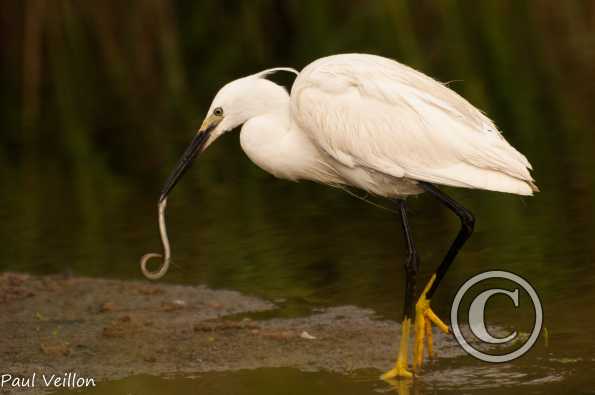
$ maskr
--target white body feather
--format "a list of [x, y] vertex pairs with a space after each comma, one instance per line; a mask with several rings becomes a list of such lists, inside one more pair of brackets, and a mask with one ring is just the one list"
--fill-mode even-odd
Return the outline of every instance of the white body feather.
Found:
[[[244, 123], [241, 134], [241, 145], [248, 156], [260, 167], [278, 177], [293, 180], [306, 179], [332, 185], [342, 184], [354, 186], [380, 196], [399, 197], [423, 192], [416, 182], [423, 181], [445, 185], [529, 195], [538, 190], [529, 172], [531, 166], [526, 158], [505, 140], [491, 120], [451, 89], [423, 74], [397, 62], [378, 56], [358, 54], [345, 54], [322, 58], [310, 64], [299, 74], [293, 85], [290, 96], [277, 85], [263, 78], [272, 71], [267, 71], [232, 82], [222, 89], [214, 100], [212, 107], [222, 105], [249, 108], [231, 119], [224, 130]], [[252, 102], [244, 104], [236, 95], [243, 91]]]

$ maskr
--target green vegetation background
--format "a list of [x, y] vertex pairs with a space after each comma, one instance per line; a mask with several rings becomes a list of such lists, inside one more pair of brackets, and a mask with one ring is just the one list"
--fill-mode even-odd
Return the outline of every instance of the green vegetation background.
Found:
[[[138, 277], [137, 257], [158, 244], [154, 206], [161, 184], [201, 121], [210, 100], [222, 83], [272, 66], [302, 67], [318, 57], [343, 52], [370, 52], [397, 59], [447, 83], [496, 120], [508, 139], [531, 159], [542, 194], [526, 203], [485, 193], [453, 192], [481, 214], [475, 250], [483, 249], [481, 223], [489, 224], [492, 244], [503, 246], [512, 234], [529, 257], [524, 270], [541, 271], [548, 263], [544, 257], [563, 257], [566, 250], [554, 241], [559, 237], [576, 247], [572, 260], [592, 263], [595, 93], [595, 2], [588, 1], [527, 1], [507, 0], [457, 1], [324, 1], [306, 0], [268, 1], [125, 1], [24, 0], [0, 2], [0, 109], [1, 247], [0, 269], [39, 272], [71, 271], [84, 274]], [[233, 136], [216, 144], [180, 185], [170, 203], [172, 235], [179, 281], [207, 278], [211, 284], [253, 289], [252, 281], [283, 294], [307, 295], [327, 283], [351, 287], [357, 299], [359, 284], [393, 293], [386, 278], [401, 271], [394, 245], [402, 240], [395, 218], [327, 188], [274, 181], [246, 160]], [[423, 200], [429, 211], [418, 225], [444, 249], [456, 230], [456, 221], [431, 202]], [[438, 217], [448, 221], [447, 232], [430, 230]], [[360, 267], [359, 260], [381, 261], [373, 272]], [[426, 256], [431, 262], [424, 270], [431, 270], [441, 253]], [[195, 261], [223, 263], [198, 266]], [[507, 257], [499, 254], [493, 264]], [[509, 246], [510, 256], [519, 251]]]

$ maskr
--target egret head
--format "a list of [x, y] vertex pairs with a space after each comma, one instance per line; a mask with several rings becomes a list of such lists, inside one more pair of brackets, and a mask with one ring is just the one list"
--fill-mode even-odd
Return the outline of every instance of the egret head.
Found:
[[280, 105], [286, 104], [289, 96], [284, 88], [267, 79], [266, 76], [277, 71], [289, 71], [298, 74], [293, 68], [275, 68], [232, 81], [219, 90], [214, 99], [201, 126], [166, 182], [162, 190], [160, 201], [164, 200], [177, 183], [196, 157], [221, 135], [241, 125], [251, 118], [265, 114], [275, 109]]

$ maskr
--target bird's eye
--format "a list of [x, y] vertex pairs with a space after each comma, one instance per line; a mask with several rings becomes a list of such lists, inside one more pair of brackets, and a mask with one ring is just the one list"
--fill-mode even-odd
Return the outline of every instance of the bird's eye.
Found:
[[213, 114], [216, 116], [223, 116], [223, 112], [224, 113], [222, 108], [220, 107], [218, 107], [214, 109]]

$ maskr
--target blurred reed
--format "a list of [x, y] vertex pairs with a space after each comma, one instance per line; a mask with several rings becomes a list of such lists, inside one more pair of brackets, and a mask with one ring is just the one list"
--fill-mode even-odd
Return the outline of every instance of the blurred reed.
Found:
[[[491, 115], [513, 143], [521, 148], [534, 163], [538, 182], [560, 205], [568, 191], [581, 193], [574, 203], [582, 212], [593, 213], [593, 126], [595, 122], [595, 1], [499, 0], [467, 1], [443, 0], [373, 1], [259, 0], [247, 2], [142, 0], [130, 1], [21, 0], [0, 2], [0, 117], [3, 123], [0, 138], [0, 177], [11, 182], [11, 194], [2, 196], [11, 211], [22, 214], [10, 220], [17, 229], [27, 228], [30, 245], [52, 229], [47, 209], [59, 206], [65, 190], [72, 194], [72, 215], [80, 226], [70, 234], [82, 252], [107, 238], [111, 228], [107, 220], [122, 201], [149, 194], [157, 196], [160, 183], [198, 125], [213, 94], [225, 81], [272, 66], [302, 67], [320, 56], [343, 52], [371, 52], [398, 59], [442, 80]], [[221, 144], [201, 164], [203, 177], [200, 182], [217, 196], [222, 191], [222, 174], [239, 173], [237, 189], [241, 190], [250, 221], [263, 223], [270, 202], [253, 179], [262, 176], [247, 166], [235, 146]], [[14, 256], [31, 263], [40, 254], [16, 242]], [[494, 222], [515, 223], [515, 213], [494, 207]], [[544, 221], [544, 228], [563, 219], [556, 213]], [[16, 237], [8, 230], [0, 234], [7, 239]], [[188, 182], [180, 190], [192, 188]]]

